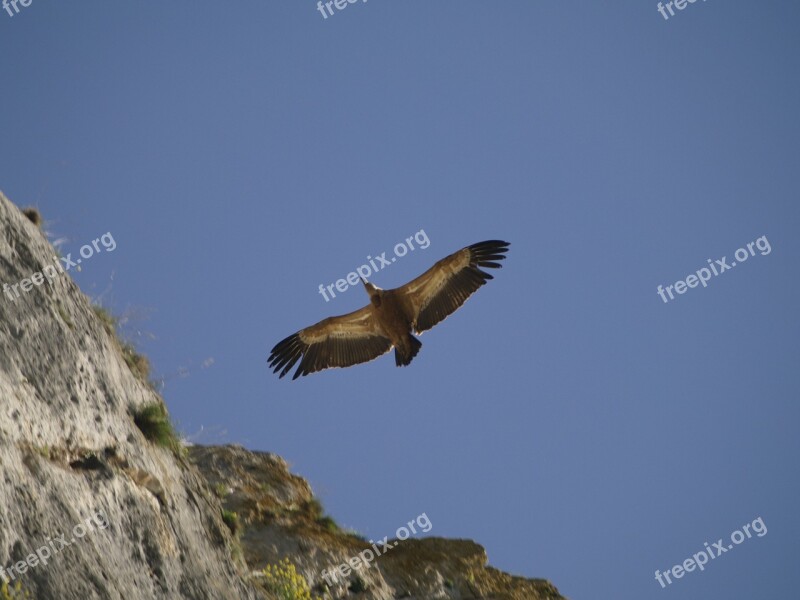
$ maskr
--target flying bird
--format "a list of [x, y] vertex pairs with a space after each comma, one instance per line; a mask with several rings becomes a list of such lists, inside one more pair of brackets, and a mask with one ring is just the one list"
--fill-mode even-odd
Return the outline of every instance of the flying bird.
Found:
[[420, 276], [399, 288], [384, 290], [360, 278], [370, 298], [370, 304], [349, 314], [327, 318], [314, 325], [300, 330], [275, 345], [268, 360], [269, 367], [282, 378], [300, 360], [292, 379], [332, 367], [346, 367], [370, 361], [394, 349], [396, 366], [408, 366], [423, 344], [412, 334], [427, 331], [458, 309], [477, 290], [494, 277], [480, 268], [502, 268], [498, 261], [503, 260], [510, 244], [500, 240], [490, 240], [468, 246], [442, 259]]

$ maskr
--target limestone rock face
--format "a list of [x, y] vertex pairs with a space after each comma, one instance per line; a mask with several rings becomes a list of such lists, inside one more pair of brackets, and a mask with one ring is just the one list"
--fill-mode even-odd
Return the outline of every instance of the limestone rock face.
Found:
[[287, 557], [310, 586], [316, 599], [484, 599], [529, 600], [562, 598], [548, 581], [517, 578], [488, 567], [485, 549], [471, 541], [434, 538], [404, 540], [366, 566], [326, 584], [322, 572], [347, 562], [373, 545], [367, 541], [338, 529], [316, 500], [307, 481], [291, 473], [281, 457], [236, 446], [212, 447], [158, 445], [137, 420], [145, 407], [163, 408], [163, 401], [142, 376], [137, 363], [66, 272], [53, 274], [57, 254], [40, 229], [33, 214], [26, 216], [0, 192], [0, 287], [0, 325], [0, 506], [0, 579], [21, 587], [34, 600], [141, 599], [254, 600], [287, 598], [270, 588], [260, 570]]
[[[262, 596], [242, 580], [243, 562], [232, 559], [233, 536], [223, 522], [218, 501], [195, 468], [173, 452], [148, 442], [131, 417], [137, 408], [162, 401], [149, 385], [133, 374], [121, 352], [119, 344], [98, 319], [90, 303], [66, 272], [24, 291], [19, 287], [0, 296], [0, 467], [4, 477], [0, 492], [0, 563], [12, 586], [19, 580], [31, 598], [61, 600], [98, 598], [109, 599], [254, 599]], [[57, 253], [36, 225], [0, 193], [0, 284], [14, 285], [53, 264]], [[87, 532], [74, 528], [99, 513], [105, 518]], [[50, 558], [22, 562], [38, 549], [50, 547]]]

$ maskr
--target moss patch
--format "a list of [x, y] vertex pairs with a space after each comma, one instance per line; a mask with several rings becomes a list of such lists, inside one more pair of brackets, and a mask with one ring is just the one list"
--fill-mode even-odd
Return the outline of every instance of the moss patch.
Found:
[[162, 447], [168, 448], [179, 454], [181, 451], [181, 445], [165, 406], [162, 402], [153, 402], [137, 409], [133, 410], [133, 417], [136, 425], [148, 440]]

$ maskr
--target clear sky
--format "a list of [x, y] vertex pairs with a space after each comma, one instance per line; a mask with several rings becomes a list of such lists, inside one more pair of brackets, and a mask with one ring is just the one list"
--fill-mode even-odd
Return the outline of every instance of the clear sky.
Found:
[[[128, 318], [123, 328], [164, 379], [163, 395], [182, 432], [199, 443], [233, 443], [280, 454], [307, 478], [338, 523], [379, 539], [425, 511], [433, 525], [430, 535], [475, 539], [486, 547], [492, 565], [516, 574], [550, 579], [569, 598], [772, 598], [793, 596], [800, 545], [798, 307], [800, 128], [800, 5], [793, 1], [698, 0], [664, 20], [654, 2], [359, 1], [324, 19], [312, 0], [222, 3], [58, 3], [35, 0], [12, 17], [0, 11], [0, 187], [17, 205], [37, 204], [66, 254], [109, 231], [118, 245], [85, 261], [75, 278], [87, 293]], [[422, 337], [423, 348], [410, 367], [398, 370], [391, 355], [358, 367], [280, 381], [265, 365], [271, 346], [297, 329], [365, 305], [367, 294], [354, 288], [326, 302], [317, 291], [422, 229], [430, 241], [372, 277], [384, 289], [403, 284], [449, 252], [488, 238], [512, 242], [506, 266], [459, 311]], [[654, 577], [760, 517], [767, 529], [662, 589]], [[724, 257], [731, 268], [677, 295], [675, 283]], [[671, 284], [674, 299], [665, 303], [656, 291]], [[733, 258], [743, 246], [747, 261]]]

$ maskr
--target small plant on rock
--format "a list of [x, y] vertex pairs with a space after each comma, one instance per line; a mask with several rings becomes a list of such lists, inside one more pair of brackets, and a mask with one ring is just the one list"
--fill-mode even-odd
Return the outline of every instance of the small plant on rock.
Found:
[[264, 576], [266, 587], [275, 594], [282, 600], [322, 600], [318, 597], [313, 597], [310, 589], [305, 579], [296, 570], [295, 566], [290, 562], [288, 558], [285, 558], [277, 564], [273, 565], [267, 565], [262, 572]]
[[171, 422], [165, 406], [160, 402], [153, 402], [135, 410], [133, 414], [134, 422], [147, 439], [163, 447], [168, 448], [179, 454], [181, 450], [181, 446], [180, 441]]
[[13, 587], [10, 587], [6, 581], [2, 580], [0, 583], [0, 600], [21, 600], [30, 598], [30, 594], [22, 589], [21, 581], [17, 581]]
[[240, 527], [240, 523], [238, 514], [234, 511], [226, 510], [222, 509], [222, 518], [225, 523], [228, 527], [233, 535], [237, 535]]

